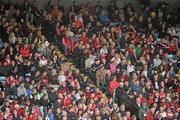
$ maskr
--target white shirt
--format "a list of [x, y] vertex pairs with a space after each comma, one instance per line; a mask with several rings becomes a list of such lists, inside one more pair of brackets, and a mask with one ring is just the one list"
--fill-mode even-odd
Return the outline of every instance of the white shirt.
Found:
[[64, 82], [66, 81], [66, 76], [64, 75], [58, 75], [58, 80], [60, 84], [60, 85]]
[[94, 58], [89, 58], [85, 60], [85, 67], [86, 69], [91, 68], [92, 64], [96, 62], [95, 61]]
[[108, 53], [107, 48], [101, 48], [100, 50], [100, 54], [103, 55]]
[[128, 65], [127, 68], [128, 73], [130, 73], [134, 71], [134, 65]]
[[155, 83], [155, 89], [159, 89], [159, 86], [157, 80]]
[[40, 65], [46, 65], [47, 64], [47, 60], [42, 60], [42, 58], [39, 62]]
[[157, 67], [161, 64], [162, 61], [159, 59], [155, 59], [157, 58], [153, 59], [154, 66]]

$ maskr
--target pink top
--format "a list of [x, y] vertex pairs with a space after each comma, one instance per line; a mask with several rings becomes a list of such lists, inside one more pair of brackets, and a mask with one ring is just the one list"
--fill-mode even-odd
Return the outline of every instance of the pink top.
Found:
[[110, 64], [110, 69], [111, 73], [115, 73], [117, 71], [116, 66], [117, 68], [117, 65], [113, 63]]

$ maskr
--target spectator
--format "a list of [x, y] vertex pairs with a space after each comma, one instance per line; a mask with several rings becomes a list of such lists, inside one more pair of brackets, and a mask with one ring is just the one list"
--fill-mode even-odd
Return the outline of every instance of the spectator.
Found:
[[22, 56], [23, 57], [27, 57], [25, 58], [29, 57], [30, 53], [30, 48], [29, 50], [28, 44], [25, 44], [20, 50], [20, 52]]
[[150, 111], [148, 113], [146, 117], [146, 120], [150, 120], [157, 119], [155, 113], [155, 108], [152, 107]]
[[145, 120], [148, 112], [149, 112], [149, 109], [147, 105], [146, 104], [148, 103], [144, 102], [143, 101], [141, 108], [139, 110], [138, 115], [139, 113], [138, 118], [141, 120]]

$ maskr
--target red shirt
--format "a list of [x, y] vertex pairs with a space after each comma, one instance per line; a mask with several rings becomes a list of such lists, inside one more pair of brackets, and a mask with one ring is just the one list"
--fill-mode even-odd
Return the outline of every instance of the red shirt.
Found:
[[17, 85], [21, 84], [20, 83], [19, 77], [18, 79], [15, 79], [16, 86]]
[[72, 102], [70, 97], [68, 97], [64, 99], [64, 106], [67, 107], [72, 103], [70, 102]]
[[133, 41], [134, 45], [135, 43], [136, 45], [140, 43], [140, 39], [139, 38], [135, 38]]
[[30, 49], [28, 48], [24, 48], [23, 46], [20, 50], [20, 55], [21, 53], [22, 57], [29, 57], [30, 53]]
[[33, 113], [26, 119], [29, 120], [36, 120], [35, 114]]
[[171, 105], [173, 106], [175, 110], [178, 108], [179, 108], [179, 103], [177, 102], [172, 101]]
[[131, 55], [133, 55], [134, 52], [132, 48], [128, 47], [127, 49], [126, 47], [126, 51]]
[[153, 98], [149, 98], [148, 100], [148, 104], [151, 106], [152, 106], [154, 102]]
[[165, 93], [164, 92], [160, 92], [159, 95], [160, 98], [164, 98], [165, 97]]
[[25, 117], [25, 112], [24, 108], [20, 108], [18, 111], [18, 115], [24, 117]]
[[177, 48], [175, 44], [170, 44], [168, 50], [170, 52], [175, 52]]
[[170, 103], [165, 103], [167, 111], [169, 108], [170, 110], [171, 105], [170, 107]]
[[128, 81], [129, 78], [127, 74], [121, 76], [120, 75], [119, 80]]
[[149, 54], [150, 53], [150, 49], [148, 48], [144, 48], [144, 54]]
[[144, 103], [146, 103], [146, 99], [143, 95], [140, 99], [141, 100], [141, 104]]
[[94, 99], [95, 98], [100, 99], [101, 98], [101, 94], [99, 93], [95, 93]]
[[154, 118], [154, 115], [150, 112], [149, 111], [146, 117], [146, 120], [154, 120], [155, 116]]
[[73, 40], [70, 38], [65, 38], [64, 41], [64, 45], [71, 46], [72, 48], [73, 44]]
[[89, 99], [91, 95], [91, 93], [86, 91], [85, 94], [86, 99]]
[[94, 48], [96, 49], [100, 49], [102, 47], [102, 43], [100, 41], [94, 40], [93, 45]]
[[90, 48], [88, 49], [87, 50], [87, 55], [92, 54], [93, 54], [93, 50]]
[[111, 79], [110, 84], [109, 90], [111, 94], [113, 94], [114, 90], [118, 88], [119, 87], [119, 83], [117, 81], [113, 80], [112, 81]]
[[4, 120], [2, 119], [4, 118], [1, 112], [0, 114], [0, 120]]
[[58, 94], [68, 93], [69, 92], [67, 86], [66, 88], [60, 89], [58, 90]]

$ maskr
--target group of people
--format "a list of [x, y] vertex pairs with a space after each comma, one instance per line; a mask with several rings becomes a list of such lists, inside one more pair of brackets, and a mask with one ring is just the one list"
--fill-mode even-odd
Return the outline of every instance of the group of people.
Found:
[[178, 14], [170, 9], [170, 5], [164, 2], [160, 2], [157, 6], [145, 5], [139, 2], [139, 8], [134, 8], [132, 4], [129, 4], [120, 9], [113, 1], [109, 2], [108, 6], [103, 6], [99, 0], [94, 6], [89, 2], [86, 4], [80, 4], [75, 1], [72, 2], [72, 6], [66, 10], [61, 3], [55, 4], [50, 0], [45, 8], [41, 10], [37, 3], [26, 0], [21, 5], [7, 4], [0, 2], [0, 120], [178, 120], [180, 116], [179, 96], [180, 92], [180, 69], [180, 62], [179, 58], [180, 54], [180, 38], [177, 36], [175, 26], [179, 19]]

